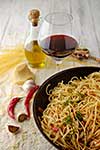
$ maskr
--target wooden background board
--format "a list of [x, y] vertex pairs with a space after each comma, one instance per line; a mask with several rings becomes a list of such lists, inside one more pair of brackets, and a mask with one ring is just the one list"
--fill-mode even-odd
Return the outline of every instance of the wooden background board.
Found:
[[72, 34], [77, 37], [78, 37], [79, 43], [82, 46], [89, 48], [92, 54], [96, 56], [100, 56], [100, 12], [99, 14], [100, 6], [100, 1], [98, 0], [50, 0], [4, 0], [2, 1], [0, 0], [0, 47], [11, 46], [21, 43], [24, 43], [26, 36], [29, 31], [29, 23], [27, 19], [27, 14], [29, 10], [33, 8], [37, 8], [40, 9], [42, 18], [48, 13], [54, 11], [62, 11], [62, 10], [68, 13], [72, 14], [73, 18], [72, 27]]

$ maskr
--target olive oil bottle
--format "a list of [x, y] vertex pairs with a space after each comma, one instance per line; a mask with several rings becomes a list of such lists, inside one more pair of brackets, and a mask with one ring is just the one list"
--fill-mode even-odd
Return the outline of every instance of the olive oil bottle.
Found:
[[30, 32], [28, 37], [25, 42], [24, 49], [25, 47], [25, 55], [29, 65], [34, 68], [38, 68], [38, 67], [40, 68], [45, 66], [45, 61], [46, 55], [42, 52], [42, 48], [39, 46], [37, 38], [38, 38], [38, 34], [39, 30], [38, 24], [40, 12], [36, 9], [34, 9], [30, 11], [28, 17], [29, 21], [30, 19], [31, 25]]

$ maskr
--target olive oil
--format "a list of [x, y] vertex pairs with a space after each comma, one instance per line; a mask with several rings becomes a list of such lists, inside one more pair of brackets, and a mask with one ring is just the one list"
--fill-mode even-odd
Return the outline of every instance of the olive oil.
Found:
[[44, 67], [45, 63], [45, 57], [46, 57], [44, 53], [43, 53], [41, 48], [38, 44], [37, 41], [32, 41], [34, 42], [29, 43], [30, 47], [30, 51], [27, 49], [25, 49], [25, 55], [30, 66], [33, 67], [38, 67], [36, 68], [41, 67], [39, 68]]
[[39, 11], [37, 10], [31, 10], [29, 14], [29, 19], [31, 22], [30, 32], [28, 37], [25, 42], [24, 49], [25, 47], [25, 55], [29, 65], [32, 67], [37, 68], [39, 67], [40, 68], [45, 66], [45, 61], [46, 55], [42, 52], [42, 48], [39, 46], [37, 38], [38, 38], [39, 27], [38, 26]]

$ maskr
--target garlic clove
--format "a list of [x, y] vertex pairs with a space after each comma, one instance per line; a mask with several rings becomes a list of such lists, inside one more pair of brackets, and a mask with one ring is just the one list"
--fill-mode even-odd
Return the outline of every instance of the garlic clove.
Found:
[[28, 91], [33, 87], [35, 86], [35, 82], [32, 80], [27, 80], [27, 82], [26, 80], [22, 86], [22, 89], [27, 92]]

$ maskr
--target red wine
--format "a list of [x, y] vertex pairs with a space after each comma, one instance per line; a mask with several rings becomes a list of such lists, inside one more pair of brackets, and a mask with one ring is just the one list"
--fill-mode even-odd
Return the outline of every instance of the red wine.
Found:
[[48, 55], [54, 57], [62, 58], [66, 56], [71, 54], [75, 49], [78, 45], [77, 41], [73, 38], [72, 37], [67, 35], [62, 35], [63, 34], [59, 35], [53, 35], [46, 38], [41, 41], [40, 44], [44, 52]]

